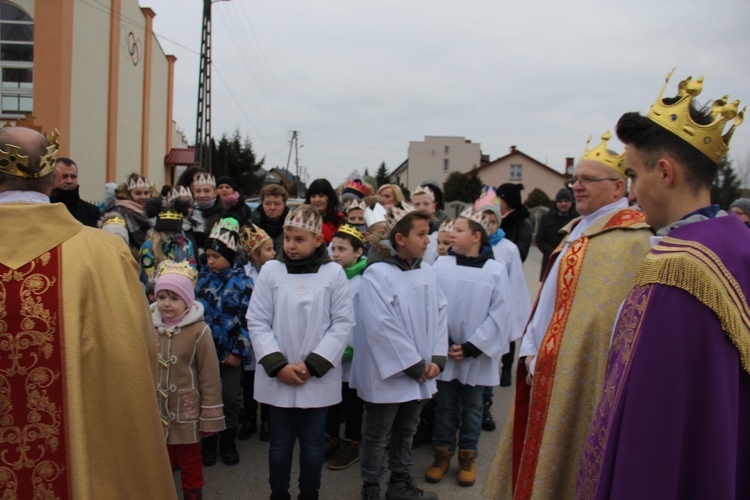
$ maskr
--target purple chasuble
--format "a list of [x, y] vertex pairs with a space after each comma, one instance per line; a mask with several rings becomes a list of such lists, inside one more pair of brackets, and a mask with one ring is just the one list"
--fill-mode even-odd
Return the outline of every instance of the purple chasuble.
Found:
[[[602, 397], [581, 457], [577, 490], [578, 499], [691, 498], [750, 498], [750, 376], [743, 367], [738, 349], [750, 342], [750, 312], [747, 301], [750, 291], [750, 231], [734, 215], [692, 223], [675, 229], [651, 251], [642, 266], [641, 272], [657, 259], [685, 255], [688, 259], [660, 267], [661, 273], [640, 273], [624, 304], [615, 327]], [[731, 339], [721, 324], [730, 316], [735, 320]], [[696, 262], [702, 272], [688, 272]], [[718, 290], [729, 290], [729, 294], [713, 293]], [[691, 295], [690, 289], [702, 291]]]

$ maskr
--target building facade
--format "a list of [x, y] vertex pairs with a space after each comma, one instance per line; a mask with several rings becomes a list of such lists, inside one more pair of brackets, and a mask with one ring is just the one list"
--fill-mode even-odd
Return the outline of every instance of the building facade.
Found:
[[463, 137], [426, 136], [424, 141], [410, 141], [408, 151], [408, 159], [391, 174], [391, 178], [395, 183], [405, 185], [412, 193], [423, 181], [430, 180], [436, 181], [441, 187], [447, 176], [452, 172], [466, 172], [479, 167], [482, 161], [482, 156], [480, 144], [471, 142]]
[[12, 120], [26, 114], [36, 115], [36, 123], [48, 133], [56, 128], [60, 133], [59, 155], [71, 157], [78, 164], [82, 198], [100, 200], [105, 182], [123, 182], [131, 172], [138, 172], [159, 186], [170, 180], [171, 173], [166, 171], [164, 159], [173, 146], [174, 126], [172, 121], [174, 56], [165, 54], [151, 29], [155, 11], [139, 6], [137, 0], [101, 0], [86, 2], [75, 0], [0, 0], [0, 66], [2, 70], [1, 119]]

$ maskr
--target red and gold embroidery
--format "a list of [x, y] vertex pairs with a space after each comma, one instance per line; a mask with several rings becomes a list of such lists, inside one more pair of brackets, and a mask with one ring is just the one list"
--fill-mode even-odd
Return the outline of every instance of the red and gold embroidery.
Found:
[[0, 265], [0, 487], [4, 498], [69, 498], [69, 472], [66, 466], [67, 454], [64, 407], [64, 363], [61, 337], [60, 258], [59, 249], [52, 249], [16, 271]]

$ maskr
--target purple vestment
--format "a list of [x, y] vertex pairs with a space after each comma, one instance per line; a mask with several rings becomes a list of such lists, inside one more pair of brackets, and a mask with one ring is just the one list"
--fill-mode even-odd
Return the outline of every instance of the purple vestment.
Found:
[[733, 215], [684, 225], [676, 229], [649, 253], [623, 306], [615, 328], [602, 397], [581, 457], [577, 493], [579, 499], [750, 498], [750, 377], [740, 356], [741, 347], [750, 345], [750, 311], [746, 298], [750, 292], [750, 231]]

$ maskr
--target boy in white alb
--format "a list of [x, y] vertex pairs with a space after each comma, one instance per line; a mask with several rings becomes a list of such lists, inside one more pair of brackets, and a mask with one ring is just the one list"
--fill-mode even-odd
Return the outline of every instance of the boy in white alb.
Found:
[[436, 391], [435, 379], [445, 365], [448, 347], [446, 301], [439, 288], [437, 275], [430, 265], [420, 263], [427, 246], [430, 214], [416, 210], [407, 202], [391, 206], [387, 219], [387, 239], [372, 248], [356, 301], [360, 304], [355, 335], [351, 384], [365, 402], [366, 409], [361, 456], [362, 498], [368, 500], [380, 499], [380, 483], [385, 473], [385, 453], [388, 448], [390, 476], [386, 499], [433, 500], [438, 496], [417, 488], [410, 474], [412, 463], [411, 447], [423, 400], [431, 398]]
[[445, 370], [438, 376], [433, 441], [435, 445], [435, 459], [426, 473], [426, 481], [434, 483], [441, 481], [449, 468], [451, 459], [456, 449], [456, 434], [458, 430], [459, 466], [458, 482], [463, 486], [472, 486], [476, 479], [476, 458], [482, 422], [484, 388], [499, 383], [499, 359], [508, 349], [508, 338], [510, 330], [511, 291], [505, 264], [495, 260], [488, 238], [487, 221], [480, 213], [468, 208], [456, 219], [451, 236], [451, 250], [448, 256], [438, 258], [434, 266], [439, 278], [439, 284], [448, 301], [448, 332], [450, 346]]
[[324, 432], [328, 407], [341, 402], [341, 359], [353, 327], [352, 301], [345, 273], [341, 266], [332, 262], [325, 247], [322, 232], [322, 218], [315, 208], [305, 204], [289, 214], [285, 221], [283, 250], [278, 260], [266, 262], [258, 276], [247, 314], [248, 326], [255, 356], [262, 368], [255, 372], [255, 399], [269, 405], [270, 429], [269, 464], [272, 499], [288, 499], [293, 450], [298, 438], [300, 443], [300, 500], [317, 500], [323, 462]]

